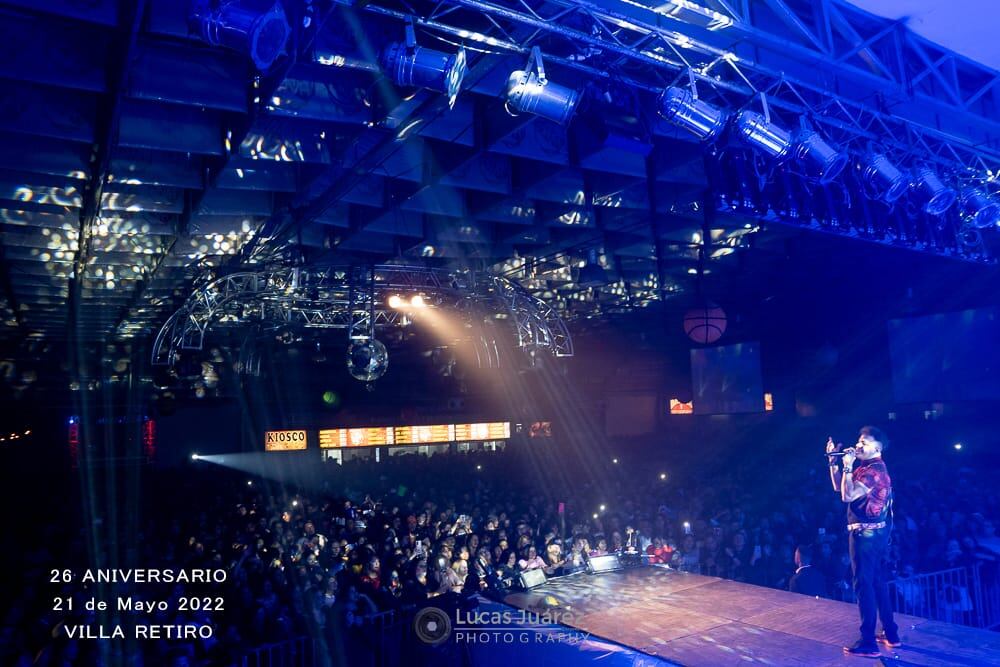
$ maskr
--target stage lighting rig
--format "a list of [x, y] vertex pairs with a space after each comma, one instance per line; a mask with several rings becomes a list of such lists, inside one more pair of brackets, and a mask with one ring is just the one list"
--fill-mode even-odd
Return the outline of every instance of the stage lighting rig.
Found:
[[747, 109], [739, 113], [736, 118], [736, 128], [741, 138], [749, 145], [759, 150], [779, 162], [786, 160], [790, 155], [793, 144], [790, 132], [771, 122], [762, 114]]
[[665, 89], [657, 101], [657, 111], [663, 118], [695, 135], [702, 141], [711, 141], [717, 138], [725, 127], [728, 120], [727, 113], [697, 98], [693, 90], [671, 86]]
[[873, 197], [890, 204], [896, 201], [905, 194], [909, 186], [909, 178], [893, 164], [884, 154], [876, 153], [871, 153], [864, 158], [861, 168], [862, 181], [872, 194]]
[[925, 213], [934, 216], [939, 216], [943, 214], [950, 208], [957, 198], [957, 194], [955, 190], [943, 184], [937, 174], [929, 168], [924, 167], [915, 171], [911, 186], [915, 198]]
[[193, 0], [189, 17], [190, 26], [206, 42], [214, 46], [222, 46], [242, 53], [250, 57], [257, 69], [261, 71], [267, 71], [284, 51], [291, 34], [291, 29], [281, 2], [274, 2], [269, 9], [261, 11], [259, 2], [255, 3], [244, 0]]
[[979, 188], [971, 187], [963, 190], [961, 194], [961, 206], [962, 212], [970, 221], [973, 226], [979, 229], [994, 227], [1000, 225], [1000, 202]]
[[393, 43], [384, 50], [381, 60], [382, 68], [397, 85], [423, 88], [446, 94], [449, 101], [449, 107], [453, 107], [467, 69], [467, 59], [465, 49], [460, 47], [456, 53], [451, 54], [419, 46], [416, 42], [412, 21], [408, 19], [406, 27], [406, 43]]
[[740, 136], [745, 142], [779, 162], [795, 159], [809, 176], [816, 178], [823, 184], [828, 183], [837, 177], [848, 163], [848, 157], [846, 153], [831, 146], [814, 130], [805, 125], [794, 138], [791, 132], [770, 121], [766, 116], [750, 110], [744, 110], [737, 115], [736, 127]]
[[524, 70], [515, 70], [509, 76], [505, 93], [505, 107], [509, 114], [515, 116], [524, 113], [536, 115], [564, 125], [568, 122], [579, 101], [580, 96], [579, 92], [571, 88], [549, 81], [546, 76], [541, 52], [537, 47], [533, 47]]

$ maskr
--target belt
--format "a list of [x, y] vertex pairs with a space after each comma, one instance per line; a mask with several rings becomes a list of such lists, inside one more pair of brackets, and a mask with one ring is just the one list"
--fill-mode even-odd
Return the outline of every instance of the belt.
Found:
[[874, 530], [884, 528], [886, 527], [886, 522], [871, 523], [854, 523], [848, 524], [847, 529], [848, 531], [863, 530]]

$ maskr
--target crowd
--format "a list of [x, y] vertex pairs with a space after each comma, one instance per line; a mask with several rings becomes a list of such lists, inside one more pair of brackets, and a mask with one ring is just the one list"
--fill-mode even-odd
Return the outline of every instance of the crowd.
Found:
[[[226, 584], [145, 586], [138, 597], [170, 600], [169, 611], [152, 613], [143, 621], [213, 627], [212, 638], [187, 641], [147, 641], [123, 664], [231, 665], [244, 647], [306, 635], [321, 638], [326, 651], [343, 664], [362, 664], [370, 643], [379, 639], [370, 630], [383, 611], [421, 606], [469, 604], [473, 593], [502, 597], [524, 571], [541, 570], [553, 577], [583, 569], [589, 558], [615, 551], [646, 554], [646, 560], [686, 571], [846, 600], [852, 599], [843, 506], [829, 486], [824, 467], [809, 471], [775, 465], [750, 470], [740, 466], [707, 482], [637, 464], [601, 462], [606, 474], [589, 477], [566, 461], [559, 471], [530, 455], [512, 449], [507, 452], [391, 457], [387, 460], [325, 465], [319, 484], [302, 485], [259, 478], [215, 466], [194, 466], [179, 477], [166, 474], [152, 481], [145, 521], [126, 551], [132, 561], [104, 566], [158, 568], [224, 568]], [[113, 621], [85, 609], [86, 598], [110, 593], [86, 585], [50, 583], [51, 568], [83, 567], [100, 559], [100, 552], [86, 557], [87, 532], [60, 533], [54, 523], [49, 534], [24, 551], [23, 586], [3, 620], [3, 664], [52, 666], [113, 663], [114, 652], [127, 653], [138, 644], [70, 640], [58, 632], [60, 626]], [[969, 564], [997, 553], [995, 492], [969, 471], [970, 479], [951, 484], [947, 495], [932, 490], [933, 481], [897, 477], [892, 566], [903, 580], [919, 572]], [[223, 609], [177, 612], [176, 599], [190, 594], [223, 596]], [[74, 611], [52, 609], [53, 597], [75, 598]], [[804, 578], [794, 576], [808, 566], [820, 574], [803, 589]]]

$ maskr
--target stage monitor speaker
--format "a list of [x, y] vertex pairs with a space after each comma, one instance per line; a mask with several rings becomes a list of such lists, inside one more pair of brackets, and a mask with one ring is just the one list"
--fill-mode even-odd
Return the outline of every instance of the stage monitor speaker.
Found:
[[526, 590], [533, 589], [546, 583], [546, 575], [542, 569], [532, 569], [521, 573], [519, 580], [521, 587]]
[[622, 569], [622, 565], [617, 554], [609, 554], [607, 555], [590, 557], [588, 563], [588, 572], [592, 574], [614, 571]]

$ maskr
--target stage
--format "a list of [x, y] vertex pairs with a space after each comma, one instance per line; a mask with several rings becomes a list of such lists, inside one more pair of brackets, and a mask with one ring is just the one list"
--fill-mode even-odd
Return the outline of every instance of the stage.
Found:
[[[508, 596], [505, 603], [534, 612], [557, 605], [572, 612], [572, 627], [676, 664], [695, 666], [743, 665], [754, 662], [772, 665], [837, 665], [879, 661], [843, 655], [842, 647], [857, 640], [859, 620], [856, 605], [822, 599], [716, 578], [679, 572], [660, 567], [646, 567], [596, 575], [581, 573], [553, 580], [532, 591]], [[913, 665], [1000, 665], [1000, 633], [902, 615], [896, 615], [904, 647], [897, 649], [882, 648], [882, 661], [888, 664]]]

